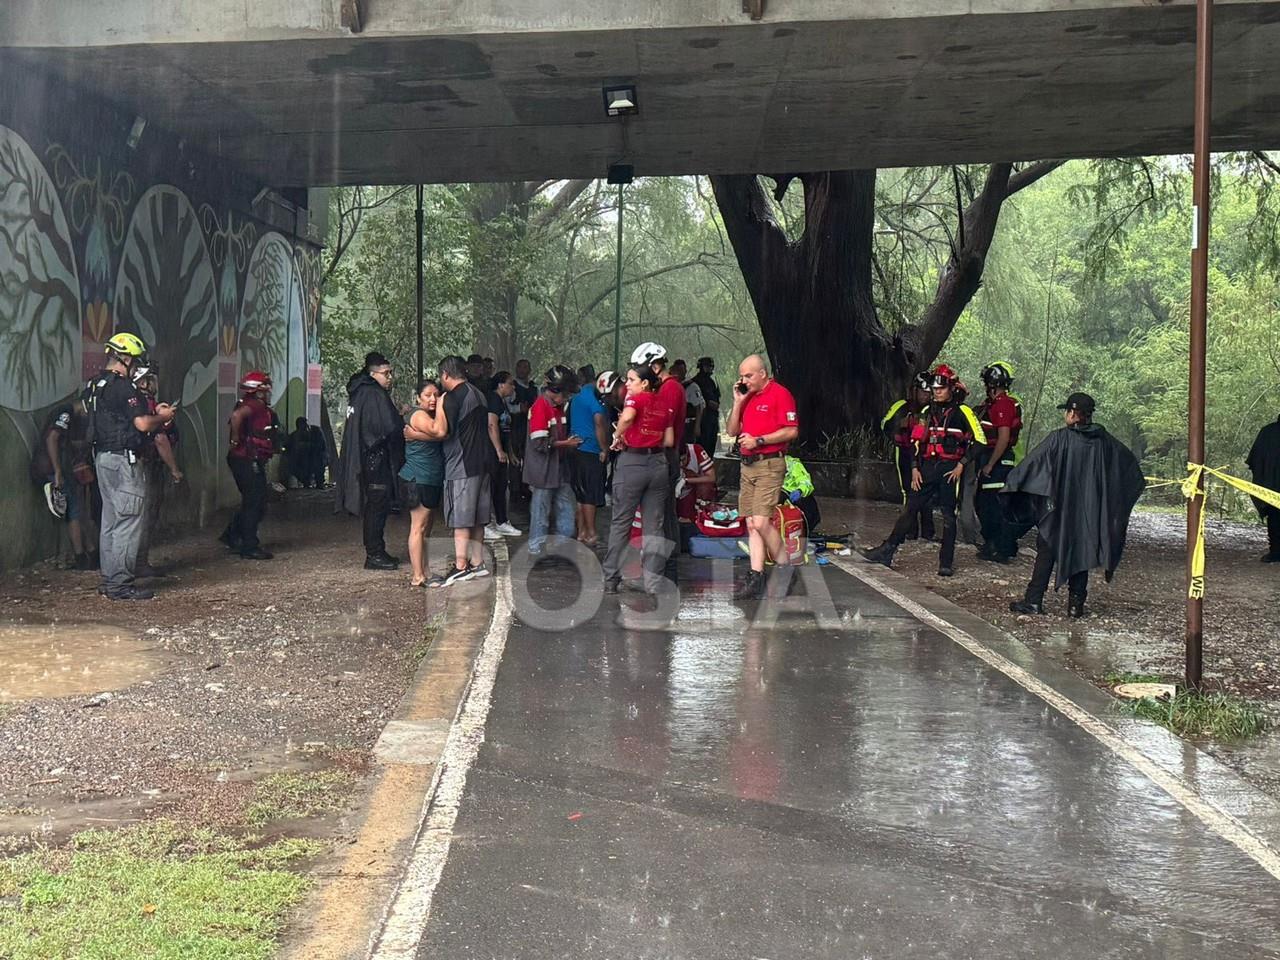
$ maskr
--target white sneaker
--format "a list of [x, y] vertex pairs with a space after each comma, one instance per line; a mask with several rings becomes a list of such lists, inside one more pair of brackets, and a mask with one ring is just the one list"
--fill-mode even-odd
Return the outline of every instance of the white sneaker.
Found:
[[488, 577], [492, 574], [483, 563], [478, 565], [470, 565], [467, 569], [468, 579], [475, 578], [483, 578]]
[[483, 539], [487, 542], [499, 541], [503, 539], [503, 535], [495, 525], [490, 524], [485, 527]]
[[510, 522], [500, 524], [495, 528], [498, 533], [505, 537], [517, 537], [522, 535], [522, 531], [514, 527]]
[[448, 587], [458, 583], [465, 582], [471, 580], [475, 575], [472, 567], [468, 566], [466, 569], [460, 570], [455, 568], [444, 580], [442, 587]]

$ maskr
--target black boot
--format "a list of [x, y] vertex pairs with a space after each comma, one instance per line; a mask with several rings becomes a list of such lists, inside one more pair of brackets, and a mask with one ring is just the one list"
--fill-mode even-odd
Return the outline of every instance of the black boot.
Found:
[[761, 599], [765, 592], [767, 581], [764, 572], [751, 570], [733, 595], [735, 600]]
[[1075, 619], [1086, 617], [1085, 608], [1086, 595], [1078, 594], [1073, 594], [1069, 596], [1068, 605], [1068, 617]]
[[1014, 613], [1025, 614], [1045, 615], [1045, 610], [1041, 599], [1034, 600], [1030, 598], [1023, 598], [1025, 599], [1012, 601], [1009, 605], [1009, 609]]
[[881, 564], [890, 568], [896, 550], [896, 545], [886, 541], [877, 547], [860, 551], [863, 557], [871, 562]]

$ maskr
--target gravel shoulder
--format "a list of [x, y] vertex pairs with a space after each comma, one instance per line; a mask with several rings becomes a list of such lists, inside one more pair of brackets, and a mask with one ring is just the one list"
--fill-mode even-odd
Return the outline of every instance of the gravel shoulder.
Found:
[[[54, 842], [85, 826], [120, 825], [159, 815], [215, 825], [240, 821], [257, 780], [269, 774], [337, 769], [359, 774], [366, 770], [374, 742], [413, 676], [447, 600], [438, 592], [409, 588], [407, 569], [392, 573], [364, 571], [358, 520], [333, 514], [331, 492], [294, 491], [270, 506], [262, 540], [277, 559], [254, 563], [228, 554], [211, 529], [168, 541], [152, 552], [171, 575], [155, 582], [155, 601], [117, 604], [96, 596], [96, 575], [39, 566], [8, 576], [0, 589], [0, 790], [0, 830], [12, 847], [32, 838]], [[407, 520], [394, 517], [387, 534], [392, 552], [402, 554]], [[448, 543], [433, 539], [433, 565], [445, 563]]]

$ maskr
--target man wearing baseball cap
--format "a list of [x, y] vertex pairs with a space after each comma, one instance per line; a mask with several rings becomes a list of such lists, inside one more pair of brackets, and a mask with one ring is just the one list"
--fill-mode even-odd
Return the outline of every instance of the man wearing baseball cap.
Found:
[[1019, 500], [1010, 506], [1020, 515], [1031, 514], [1038, 530], [1036, 562], [1023, 599], [1011, 602], [1010, 609], [1017, 614], [1045, 614], [1043, 599], [1053, 570], [1057, 571], [1055, 590], [1065, 582], [1069, 585], [1068, 616], [1083, 617], [1090, 569], [1102, 568], [1109, 583], [1122, 557], [1130, 514], [1146, 484], [1139, 462], [1131, 451], [1092, 420], [1097, 405], [1089, 394], [1076, 392], [1057, 408], [1064, 411], [1065, 426], [1049, 434], [1008, 476], [1003, 493]]

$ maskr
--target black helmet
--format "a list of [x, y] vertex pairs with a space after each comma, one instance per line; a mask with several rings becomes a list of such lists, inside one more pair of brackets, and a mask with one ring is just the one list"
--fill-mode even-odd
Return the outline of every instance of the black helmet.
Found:
[[931, 378], [928, 371], [920, 371], [913, 376], [913, 388], [926, 391], [931, 389]]
[[546, 371], [545, 382], [547, 387], [559, 392], [572, 391], [577, 385], [576, 374], [569, 368], [562, 364], [556, 364]]
[[997, 361], [983, 368], [981, 378], [986, 386], [1006, 389], [1011, 386], [1013, 382], [1012, 369], [1011, 365], [1004, 361]]

